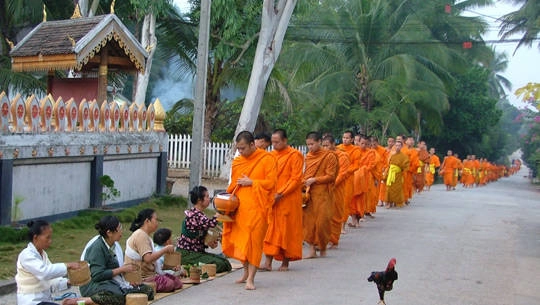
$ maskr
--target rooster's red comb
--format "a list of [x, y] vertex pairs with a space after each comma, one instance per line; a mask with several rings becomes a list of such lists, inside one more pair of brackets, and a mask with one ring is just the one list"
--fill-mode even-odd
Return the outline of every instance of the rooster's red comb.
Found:
[[388, 264], [387, 269], [392, 269], [394, 268], [396, 263], [396, 259], [395, 258], [391, 258]]

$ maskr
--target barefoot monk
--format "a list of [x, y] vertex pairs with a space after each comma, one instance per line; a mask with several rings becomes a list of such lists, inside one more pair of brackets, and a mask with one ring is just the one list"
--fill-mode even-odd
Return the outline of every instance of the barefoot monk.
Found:
[[303, 177], [305, 186], [309, 188], [309, 201], [304, 209], [303, 218], [303, 230], [304, 240], [310, 245], [310, 252], [306, 258], [312, 258], [316, 257], [316, 248], [320, 249], [320, 256], [326, 256], [326, 249], [330, 239], [331, 223], [334, 201], [333, 197], [334, 187], [334, 183], [338, 173], [338, 159], [335, 153], [329, 150], [322, 149], [321, 136], [318, 132], [310, 132], [306, 138], [306, 143], [309, 152], [306, 156], [305, 165], [305, 169]]
[[226, 191], [231, 194], [236, 188], [235, 194], [238, 198], [240, 203], [236, 213], [234, 222], [225, 222], [222, 237], [222, 250], [225, 255], [238, 259], [243, 263], [244, 273], [237, 283], [244, 283], [247, 290], [255, 290], [254, 278], [262, 256], [263, 242], [267, 228], [267, 217], [274, 201], [276, 178], [276, 162], [274, 157], [264, 150], [256, 148], [252, 133], [247, 131], [241, 131], [236, 138], [236, 147], [240, 155], [233, 160], [232, 167], [231, 182]]
[[269, 271], [272, 269], [272, 259], [283, 261], [278, 271], [287, 271], [289, 266], [289, 261], [298, 260], [302, 258], [302, 245], [303, 241], [302, 224], [302, 183], [303, 157], [302, 153], [288, 145], [286, 131], [282, 129], [276, 129], [271, 136], [272, 145], [274, 150], [270, 153], [277, 159], [277, 180], [276, 191], [273, 208], [269, 218], [269, 225], [264, 242], [263, 252], [266, 254], [266, 260], [262, 268]]

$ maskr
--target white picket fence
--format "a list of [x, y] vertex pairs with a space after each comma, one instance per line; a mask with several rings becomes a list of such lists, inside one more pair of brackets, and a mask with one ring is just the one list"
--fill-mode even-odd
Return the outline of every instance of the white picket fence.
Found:
[[[221, 168], [225, 163], [226, 157], [231, 148], [231, 143], [204, 142], [203, 145], [203, 149], [199, 156], [203, 161], [203, 171], [202, 175], [206, 177], [219, 177], [221, 172]], [[191, 151], [191, 146], [192, 140], [191, 135], [177, 135], [169, 134], [168, 166], [169, 168], [180, 169], [190, 169]], [[307, 152], [307, 146], [293, 146], [304, 154]], [[271, 146], [268, 150], [272, 150]]]

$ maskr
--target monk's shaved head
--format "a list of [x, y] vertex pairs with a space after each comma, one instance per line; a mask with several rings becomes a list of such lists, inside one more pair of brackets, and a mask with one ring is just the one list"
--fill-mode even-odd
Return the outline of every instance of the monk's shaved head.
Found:
[[319, 132], [311, 131], [313, 132], [309, 132], [306, 137], [306, 140], [309, 139], [316, 141], [321, 141], [321, 134]]
[[255, 139], [252, 133], [248, 131], [242, 131], [237, 135], [236, 140], [237, 143], [241, 141], [243, 141], [247, 144], [254, 143]]
[[287, 134], [285, 130], [280, 128], [273, 130], [272, 136], [273, 135], [277, 135], [282, 139], [287, 139]]

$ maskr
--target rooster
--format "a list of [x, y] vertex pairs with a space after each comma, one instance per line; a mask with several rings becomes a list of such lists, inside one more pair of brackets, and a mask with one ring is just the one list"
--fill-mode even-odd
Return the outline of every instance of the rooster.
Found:
[[372, 272], [370, 276], [366, 279], [370, 282], [374, 282], [377, 286], [378, 291], [380, 299], [379, 304], [385, 305], [384, 297], [385, 291], [391, 291], [393, 287], [393, 282], [398, 279], [398, 275], [395, 269], [396, 259], [392, 258], [389, 262], [387, 267], [385, 271], [376, 272], [376, 271]]

